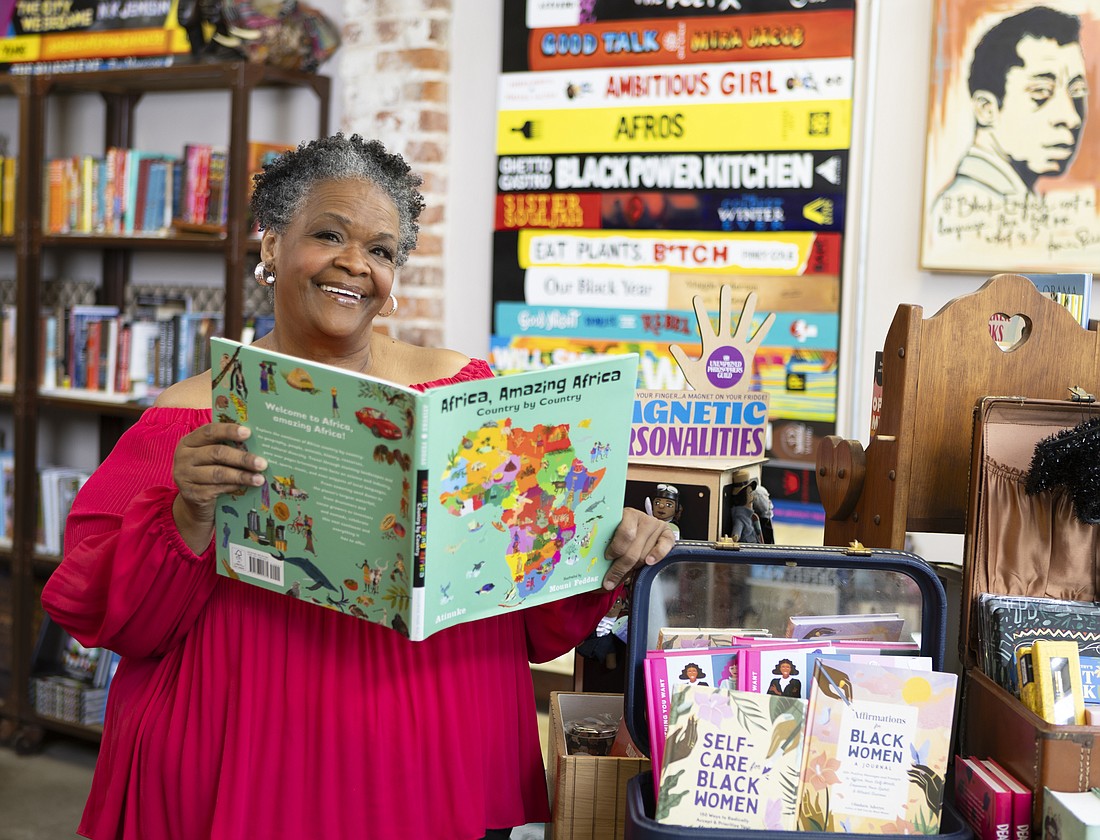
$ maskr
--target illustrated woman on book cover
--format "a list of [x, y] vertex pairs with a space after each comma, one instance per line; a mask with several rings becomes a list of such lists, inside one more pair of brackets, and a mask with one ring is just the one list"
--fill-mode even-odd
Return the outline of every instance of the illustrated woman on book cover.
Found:
[[[553, 659], [578, 644], [606, 613], [627, 573], [663, 557], [676, 541], [666, 524], [637, 510], [625, 510], [606, 553], [612, 563], [600, 590], [442, 630], [414, 643], [392, 628], [305, 603], [306, 585], [292, 587], [290, 598], [215, 572], [214, 521], [220, 496], [263, 484], [265, 463], [247, 450], [248, 423], [211, 422], [212, 377], [209, 372], [169, 387], [127, 433], [77, 496], [65, 537], [65, 557], [42, 593], [46, 611], [84, 645], [109, 648], [123, 656], [111, 689], [97, 768], [79, 832], [89, 838], [359, 838], [506, 838], [513, 826], [550, 819], [529, 662]], [[274, 294], [274, 328], [255, 343], [268, 350], [348, 369], [419, 389], [492, 376], [486, 363], [454, 351], [405, 344], [374, 328], [398, 310], [394, 281], [417, 241], [421, 181], [401, 158], [372, 141], [338, 135], [303, 144], [267, 165], [256, 178], [250, 207], [263, 232], [254, 280]], [[331, 582], [330, 598], [354, 592], [385, 605], [392, 583], [383, 576], [374, 591], [364, 591], [373, 558], [360, 558], [364, 581]], [[253, 525], [269, 539], [302, 545], [303, 535], [265, 521]], [[289, 481], [277, 515], [281, 524], [303, 494]], [[285, 552], [305, 577], [317, 574], [310, 554]], [[331, 392], [317, 392], [317, 425], [331, 419]], [[279, 372], [299, 391], [309, 384]]]
[[709, 686], [709, 683], [705, 681], [707, 674], [696, 662], [690, 662], [684, 666], [679, 676], [682, 685], [696, 685]]
[[801, 680], [795, 678], [799, 673], [792, 660], [785, 658], [779, 661], [772, 671], [775, 676], [770, 682], [766, 693], [774, 695], [793, 697], [801, 697]]

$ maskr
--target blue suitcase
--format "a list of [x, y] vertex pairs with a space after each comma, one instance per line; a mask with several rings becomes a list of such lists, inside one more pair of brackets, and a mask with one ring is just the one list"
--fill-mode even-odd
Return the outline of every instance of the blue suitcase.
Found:
[[[902, 614], [920, 647], [920, 655], [931, 657], [934, 669], [942, 668], [946, 629], [946, 595], [937, 574], [922, 558], [904, 552], [881, 549], [729, 544], [684, 541], [659, 563], [639, 571], [634, 582], [628, 641], [628, 659], [624, 703], [627, 728], [638, 747], [648, 756], [650, 749], [643, 661], [647, 650], [655, 647], [660, 628], [766, 627], [776, 636], [784, 636], [789, 615], [891, 612]], [[678, 837], [717, 840], [798, 840], [808, 838], [831, 838], [837, 835], [817, 832], [783, 832], [679, 827], [657, 823], [651, 774], [633, 776], [628, 785], [624, 840], [673, 840]], [[972, 831], [948, 800], [943, 805], [939, 838], [974, 840]]]

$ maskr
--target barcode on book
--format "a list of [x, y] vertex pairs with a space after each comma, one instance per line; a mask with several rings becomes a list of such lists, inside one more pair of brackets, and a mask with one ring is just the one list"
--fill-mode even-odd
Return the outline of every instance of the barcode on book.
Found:
[[284, 581], [284, 564], [282, 560], [267, 553], [248, 546], [233, 543], [229, 547], [230, 567], [238, 574], [267, 581], [282, 586]]

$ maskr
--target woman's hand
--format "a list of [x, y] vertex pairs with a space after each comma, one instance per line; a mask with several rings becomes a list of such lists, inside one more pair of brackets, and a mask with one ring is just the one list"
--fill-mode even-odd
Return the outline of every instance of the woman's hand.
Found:
[[652, 565], [661, 560], [676, 543], [676, 536], [666, 523], [637, 509], [625, 508], [622, 518], [604, 554], [613, 563], [604, 578], [603, 585], [605, 589], [611, 590], [619, 586], [625, 576], [641, 565]]
[[173, 504], [173, 515], [181, 535], [190, 548], [198, 555], [206, 550], [212, 538], [218, 495], [240, 491], [242, 487], [259, 486], [265, 481], [262, 471], [268, 466], [266, 460], [234, 445], [248, 439], [251, 433], [248, 428], [237, 424], [215, 422], [200, 427], [180, 440], [174, 454], [173, 478], [180, 491]]

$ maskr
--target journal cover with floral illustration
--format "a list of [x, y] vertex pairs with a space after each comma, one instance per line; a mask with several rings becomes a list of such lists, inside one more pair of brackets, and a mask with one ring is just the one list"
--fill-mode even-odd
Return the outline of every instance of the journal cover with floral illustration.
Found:
[[799, 795], [798, 826], [799, 830], [875, 834], [936, 834], [939, 830], [954, 711], [957, 680], [956, 674], [851, 662], [827, 662], [819, 659], [814, 665]]
[[803, 699], [697, 686], [682, 686], [674, 689], [655, 816], [659, 823], [695, 827], [794, 831], [807, 701]]
[[244, 446], [268, 460], [264, 485], [219, 498], [215, 533], [218, 573], [393, 629], [416, 641], [444, 628], [598, 589], [610, 564], [603, 552], [622, 515], [637, 356], [623, 355], [419, 391], [345, 370], [217, 338], [212, 339], [212, 406], [214, 420], [246, 424], [253, 433]]

